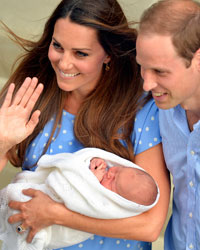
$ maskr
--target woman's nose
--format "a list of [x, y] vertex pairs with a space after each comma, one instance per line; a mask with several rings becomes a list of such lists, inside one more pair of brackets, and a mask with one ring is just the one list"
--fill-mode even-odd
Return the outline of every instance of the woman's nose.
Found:
[[59, 66], [61, 70], [65, 72], [65, 71], [70, 69], [73, 68], [73, 61], [71, 55], [68, 53], [64, 53], [61, 57], [59, 61]]

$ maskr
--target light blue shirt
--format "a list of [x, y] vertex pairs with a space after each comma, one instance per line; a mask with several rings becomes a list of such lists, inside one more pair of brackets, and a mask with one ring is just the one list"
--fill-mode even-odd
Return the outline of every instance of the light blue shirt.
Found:
[[[158, 110], [153, 100], [151, 100], [139, 111], [134, 122], [134, 130], [132, 136], [132, 140], [134, 147], [135, 154], [140, 153], [160, 143], [161, 139], [159, 130], [158, 117]], [[82, 249], [93, 250], [125, 250], [129, 249], [134, 250], [151, 250], [151, 243], [146, 242], [136, 241], [121, 239], [111, 238], [94, 235], [89, 239], [79, 244], [73, 246], [60, 248], [60, 250], [78, 250]], [[53, 154], [67, 152], [72, 153], [84, 147], [76, 140], [73, 131], [73, 127], [75, 116], [63, 110], [62, 122], [58, 136], [53, 138], [47, 151], [47, 154]], [[54, 120], [53, 116], [52, 118], [46, 125], [43, 130], [33, 141], [28, 148], [26, 153], [26, 157], [23, 165], [23, 169], [26, 169], [26, 167], [32, 165], [37, 162], [47, 142], [51, 132]], [[55, 134], [58, 132], [56, 130]], [[32, 170], [36, 169], [34, 167]]]
[[177, 106], [176, 108], [168, 110], [159, 110], [160, 128], [162, 139], [164, 153], [167, 166], [173, 177], [174, 190], [173, 193], [173, 213], [166, 230], [165, 237], [165, 250], [200, 250], [200, 121], [194, 125], [194, 130], [190, 132], [187, 121], [185, 110], [180, 107], [182, 106]]

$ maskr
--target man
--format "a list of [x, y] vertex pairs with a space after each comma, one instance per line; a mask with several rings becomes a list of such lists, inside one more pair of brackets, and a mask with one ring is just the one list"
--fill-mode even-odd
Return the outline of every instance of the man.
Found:
[[141, 19], [137, 44], [137, 60], [141, 67], [141, 74], [144, 80], [144, 91], [151, 91], [153, 97], [157, 105], [160, 109], [160, 128], [163, 141], [163, 148], [167, 166], [173, 177], [174, 188], [173, 199], [173, 212], [165, 234], [165, 250], [179, 250], [200, 249], [200, 120], [200, 14], [200, 3], [190, 0], [164, 0], [158, 2], [145, 11]]

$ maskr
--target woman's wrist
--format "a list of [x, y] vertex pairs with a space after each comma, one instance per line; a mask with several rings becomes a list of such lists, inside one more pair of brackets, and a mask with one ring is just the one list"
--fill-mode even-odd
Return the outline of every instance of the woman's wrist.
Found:
[[0, 158], [6, 155], [6, 154], [12, 147], [12, 145], [9, 145], [8, 140], [4, 139], [6, 140], [0, 140]]
[[8, 161], [6, 154], [5, 153], [2, 157], [0, 153], [0, 172], [3, 170], [6, 165]]
[[65, 205], [61, 203], [55, 202], [56, 203], [52, 206], [51, 211], [52, 209], [51, 218], [51, 219], [53, 223], [51, 224], [63, 225], [67, 226], [66, 223], [69, 222], [72, 211], [71, 211], [65, 207]]

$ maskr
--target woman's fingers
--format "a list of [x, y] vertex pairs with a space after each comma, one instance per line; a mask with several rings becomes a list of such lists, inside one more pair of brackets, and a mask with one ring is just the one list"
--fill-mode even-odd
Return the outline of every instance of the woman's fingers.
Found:
[[33, 90], [30, 96], [29, 94], [27, 99], [26, 97], [26, 100], [23, 100], [27, 102], [22, 102], [22, 105], [26, 105], [26, 108], [31, 112], [37, 101], [39, 97], [43, 90], [43, 84], [39, 83], [41, 84], [37, 84], [39, 85], [34, 89]]
[[29, 77], [25, 79], [22, 85], [16, 93], [14, 97], [13, 94], [15, 86], [13, 83], [9, 86], [5, 99], [1, 108], [0, 109], [0, 129], [1, 135], [3, 132], [3, 137], [1, 136], [2, 141], [2, 145], [8, 144], [9, 148], [16, 144], [20, 143], [22, 141], [30, 135], [38, 123], [39, 121], [40, 112], [38, 109], [31, 114], [36, 103], [43, 90], [43, 84], [37, 84], [39, 80], [35, 77], [32, 79]]
[[9, 107], [11, 105], [13, 93], [14, 92], [15, 84], [13, 83], [11, 83], [9, 87], [4, 101], [2, 107], [3, 108]]
[[30, 119], [27, 123], [26, 126], [28, 135], [29, 133], [30, 135], [38, 123], [39, 121], [39, 117], [41, 112], [38, 110], [36, 111], [32, 114], [32, 115]]
[[28, 243], [31, 243], [35, 235], [38, 231], [33, 229], [30, 229], [29, 233], [26, 240]]
[[30, 77], [27, 77], [20, 88], [17, 92], [14, 98], [12, 105], [16, 105], [15, 106], [19, 105], [23, 107], [27, 107], [30, 111], [32, 110], [42, 91], [43, 89], [43, 84], [38, 84], [38, 80], [35, 76], [31, 79]]
[[18, 214], [15, 214], [11, 216], [8, 218], [8, 222], [11, 224], [14, 224], [23, 220], [23, 218], [21, 213], [16, 213]]
[[38, 83], [38, 79], [35, 77], [31, 79], [31, 81], [28, 86], [27, 89], [24, 89], [25, 92], [24, 93], [22, 97], [21, 96], [21, 101], [18, 103], [23, 107], [25, 107], [29, 101], [29, 100], [32, 96], [32, 94], [33, 94]]
[[47, 195], [41, 191], [34, 189], [30, 188], [22, 191], [24, 195], [32, 197], [31, 198], [31, 199], [25, 202], [10, 201], [9, 203], [9, 207], [15, 210], [19, 211], [20, 212], [9, 217], [8, 222], [12, 224], [17, 223], [17, 226], [21, 226], [21, 227], [29, 230], [27, 240], [30, 244], [35, 234], [42, 229], [54, 224], [55, 224], [55, 218], [57, 218], [57, 212], [59, 208], [63, 209], [64, 204], [58, 203], [53, 200]]
[[13, 83], [11, 83], [9, 87], [4, 101], [2, 107], [3, 108], [10, 107], [8, 106], [13, 105], [15, 106], [19, 105], [23, 107], [27, 107], [30, 112], [31, 112], [41, 93], [43, 89], [43, 84], [38, 84], [38, 80], [35, 76], [31, 79], [30, 77], [27, 77], [20, 88], [19, 89], [14, 97], [14, 99], [12, 102], [13, 97], [13, 93], [15, 88], [15, 84]]
[[24, 81], [23, 83], [17, 92], [14, 98], [12, 105], [19, 105], [21, 102], [23, 98], [27, 91], [27, 90], [31, 84], [31, 83], [34, 84], [35, 84], [35, 81], [37, 80], [31, 81], [33, 80], [29, 77], [27, 77]]
[[38, 196], [36, 195], [43, 193], [41, 191], [31, 188], [27, 188], [29, 189], [23, 189], [22, 192], [24, 195], [32, 197], [32, 198]]

